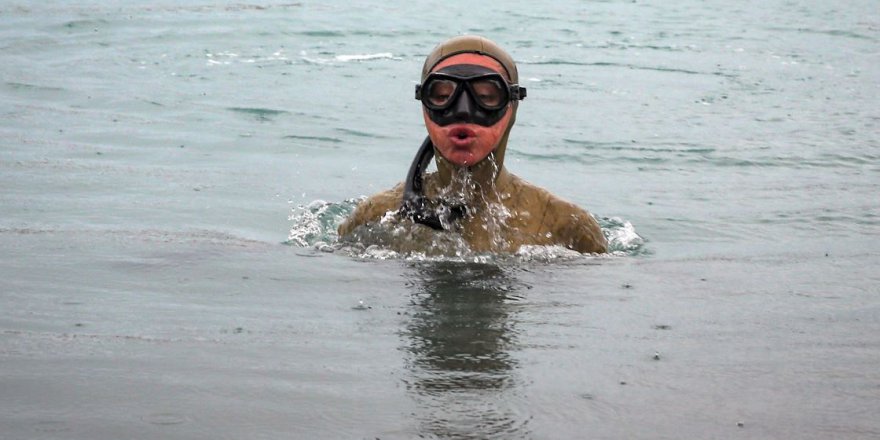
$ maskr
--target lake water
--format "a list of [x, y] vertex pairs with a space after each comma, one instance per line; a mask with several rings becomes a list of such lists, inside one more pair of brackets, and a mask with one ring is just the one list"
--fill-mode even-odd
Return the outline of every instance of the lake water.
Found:
[[[193, 439], [628, 438], [811, 439], [880, 437], [880, 255], [875, 242], [880, 236], [880, 4], [876, 0], [822, 1], [510, 2], [494, 7], [456, 0], [447, 2], [130, 2], [0, 2], [0, 421], [1, 439]], [[612, 238], [615, 254], [574, 257], [551, 248], [512, 255], [429, 259], [383, 252], [334, 252], [335, 226], [354, 201], [401, 181], [425, 132], [412, 91], [425, 56], [437, 42], [461, 33], [483, 34], [513, 54], [530, 97], [521, 104], [506, 158], [510, 171], [592, 211]]]

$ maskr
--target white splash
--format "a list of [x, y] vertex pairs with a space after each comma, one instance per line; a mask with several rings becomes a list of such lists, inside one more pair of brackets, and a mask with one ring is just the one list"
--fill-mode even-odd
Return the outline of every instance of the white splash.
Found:
[[[356, 258], [381, 260], [396, 259], [411, 261], [442, 261], [483, 263], [494, 262], [553, 262], [637, 255], [644, 252], [644, 239], [638, 235], [630, 222], [618, 217], [600, 218], [599, 223], [608, 242], [608, 254], [585, 255], [561, 246], [546, 246], [528, 245], [519, 247], [514, 254], [473, 251], [461, 235], [450, 231], [435, 231], [429, 228], [413, 227], [411, 221], [398, 218], [395, 211], [391, 211], [377, 223], [355, 229], [353, 234], [340, 240], [336, 232], [338, 226], [365, 197], [335, 203], [318, 200], [294, 208], [290, 218], [294, 223], [286, 243], [302, 247], [312, 247], [316, 252], [346, 255]], [[494, 212], [498, 217], [506, 217], [504, 212]]]
[[[287, 57], [283, 55], [283, 50], [274, 51], [270, 56], [265, 56], [254, 54], [243, 56], [241, 54], [229, 51], [222, 51], [214, 53], [208, 52], [205, 53], [206, 61], [206, 65], [210, 66], [223, 65], [229, 65], [235, 63], [243, 63], [247, 64], [262, 63], [276, 61], [288, 61]], [[258, 53], [263, 50], [257, 50]]]
[[541, 261], [545, 262], [557, 260], [571, 260], [584, 258], [584, 255], [574, 250], [557, 245], [552, 246], [524, 245], [517, 250], [515, 256], [522, 261]]
[[608, 242], [608, 252], [617, 255], [632, 254], [637, 252], [644, 246], [644, 239], [636, 232], [634, 227], [631, 222], [622, 219], [618, 217], [613, 217], [609, 218], [604, 218], [599, 221], [603, 232]]

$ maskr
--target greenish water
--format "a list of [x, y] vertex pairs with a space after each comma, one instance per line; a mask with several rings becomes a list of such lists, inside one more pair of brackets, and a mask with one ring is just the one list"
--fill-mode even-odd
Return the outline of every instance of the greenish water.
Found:
[[[875, 0], [833, 4], [815, 1], [705, 2], [683, 0], [659, 3], [611, 1], [506, 4], [501, 8], [464, 2], [272, 3], [0, 2], [0, 391], [0, 437], [14, 439], [219, 438], [875, 438], [880, 435], [880, 308], [878, 262], [880, 163], [880, 8]], [[412, 90], [425, 55], [437, 42], [460, 33], [485, 34], [512, 52], [529, 93], [518, 113], [506, 160], [510, 171], [593, 212], [617, 251], [611, 256], [575, 256], [553, 249], [534, 249], [518, 255], [436, 259], [394, 255], [377, 248], [340, 248], [333, 231], [354, 200], [400, 182], [425, 132]]]

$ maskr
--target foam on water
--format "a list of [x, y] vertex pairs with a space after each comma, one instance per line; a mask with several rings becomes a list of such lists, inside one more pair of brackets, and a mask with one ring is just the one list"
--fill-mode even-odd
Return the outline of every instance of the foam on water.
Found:
[[337, 241], [338, 235], [336, 231], [339, 225], [353, 210], [359, 199], [350, 199], [339, 203], [328, 202], [321, 200], [315, 200], [307, 205], [299, 205], [294, 208], [289, 218], [294, 223], [291, 229], [286, 243], [306, 247], [319, 245]]
[[331, 64], [335, 62], [347, 63], [350, 62], [359, 62], [379, 60], [400, 60], [403, 58], [396, 57], [390, 52], [355, 54], [342, 54], [331, 57], [315, 57], [311, 56], [305, 51], [300, 51], [300, 59], [305, 62], [311, 64]]
[[384, 53], [366, 54], [361, 54], [339, 55], [335, 57], [336, 60], [344, 62], [353, 61], [364, 61], [378, 59], [392, 59], [394, 58], [392, 54], [388, 52], [382, 52]]
[[[347, 199], [337, 203], [318, 200], [294, 207], [289, 218], [293, 223], [286, 244], [315, 249], [320, 252], [339, 253], [357, 258], [376, 259], [403, 259], [411, 261], [449, 261], [478, 263], [516, 261], [551, 261], [581, 259], [588, 256], [561, 246], [521, 246], [513, 255], [472, 252], [460, 236], [441, 231], [434, 231], [426, 227], [414, 227], [407, 223], [398, 223], [389, 215], [376, 224], [359, 228], [349, 237], [339, 238], [337, 228], [355, 208], [360, 199]], [[647, 252], [644, 246], [644, 240], [636, 231], [631, 222], [618, 217], [606, 217], [597, 219], [608, 242], [608, 255], [621, 257], [639, 255]]]

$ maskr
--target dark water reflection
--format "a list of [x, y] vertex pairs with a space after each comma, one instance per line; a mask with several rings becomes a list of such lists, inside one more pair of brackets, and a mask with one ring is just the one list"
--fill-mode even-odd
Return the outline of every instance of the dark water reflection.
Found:
[[407, 376], [404, 380], [412, 397], [416, 402], [418, 423], [426, 435], [444, 438], [514, 438], [527, 436], [528, 413], [525, 409], [521, 379], [517, 373], [517, 330], [516, 326], [517, 304], [528, 285], [518, 281], [511, 270], [489, 264], [471, 264], [444, 262], [423, 264], [414, 267], [411, 277], [412, 298], [408, 320], [403, 331]]

